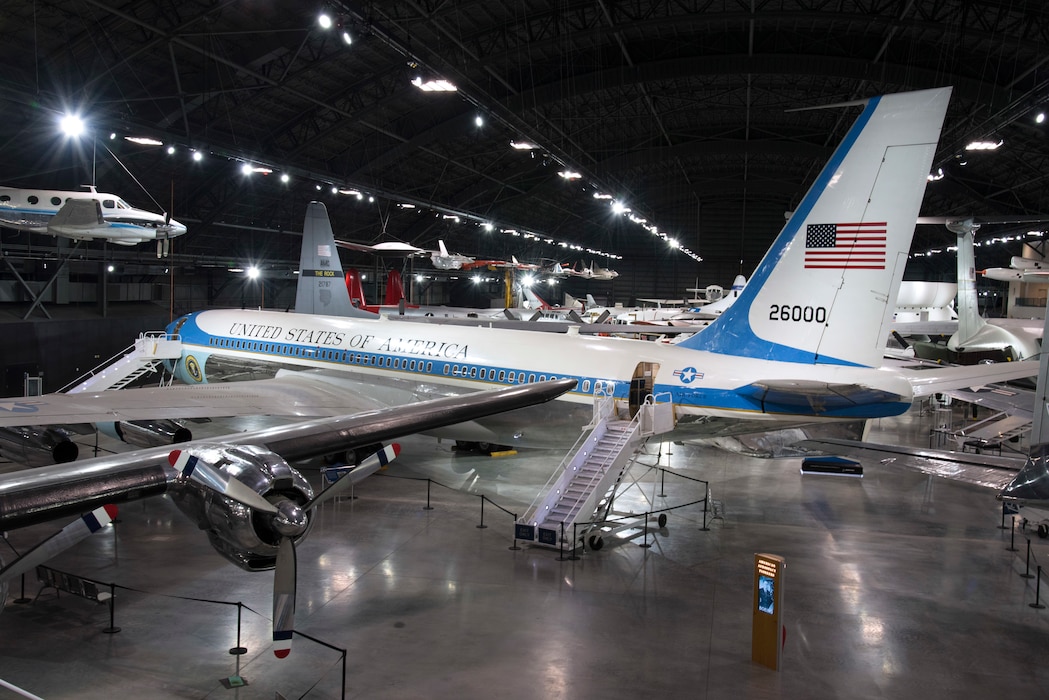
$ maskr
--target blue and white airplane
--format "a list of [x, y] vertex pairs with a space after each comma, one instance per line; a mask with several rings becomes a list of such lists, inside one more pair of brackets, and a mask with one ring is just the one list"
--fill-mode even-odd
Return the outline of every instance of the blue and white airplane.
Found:
[[[497, 328], [424, 325], [404, 321], [242, 310], [201, 311], [177, 319], [167, 330], [182, 341], [183, 352], [171, 367], [181, 382], [175, 407], [162, 388], [58, 397], [68, 402], [63, 410], [47, 396], [23, 408], [22, 423], [42, 424], [51, 410], [87, 420], [119, 420], [111, 405], [140, 395], [133, 418], [244, 414], [248, 410], [281, 415], [327, 415], [292, 394], [267, 406], [235, 406], [236, 385], [209, 385], [227, 378], [268, 377], [288, 368], [275, 382], [323, 386], [327, 400], [342, 412], [408, 405], [426, 399], [558, 378], [575, 379], [576, 389], [541, 409], [516, 411], [443, 429], [438, 434], [458, 440], [502, 445], [568, 447], [591, 418], [595, 394], [611, 394], [624, 410], [633, 408], [649, 394], [674, 406], [674, 439], [723, 436], [820, 422], [873, 418], [903, 413], [915, 396], [1037, 373], [1024, 363], [912, 372], [882, 369], [882, 354], [927, 176], [950, 95], [949, 87], [873, 98], [855, 103], [862, 112], [734, 303], [705, 330], [674, 346], [627, 339], [546, 334]], [[330, 256], [335, 246], [319, 245]]]
[[[202, 384], [264, 366], [315, 370], [366, 406], [402, 405], [430, 397], [555, 378], [577, 379], [577, 388], [556, 402], [562, 410], [521, 411], [444, 431], [455, 438], [508, 445], [565, 445], [564, 427], [576, 432], [590, 417], [595, 391], [610, 392], [619, 402], [634, 404], [647, 393], [674, 404], [676, 438], [707, 437], [829, 420], [850, 420], [895, 415], [906, 410], [915, 395], [943, 389], [932, 373], [913, 383], [900, 373], [880, 369], [884, 346], [928, 172], [951, 91], [945, 88], [862, 100], [862, 112], [733, 305], [704, 331], [674, 346], [622, 339], [566, 335], [534, 337], [506, 329], [424, 326], [396, 321], [290, 315], [263, 311], [202, 311], [180, 318], [167, 329], [181, 338], [185, 350], [173, 369], [186, 384]], [[1034, 372], [1024, 366], [987, 369], [991, 377]]]
[[0, 187], [0, 226], [33, 233], [60, 236], [75, 240], [101, 239], [122, 245], [133, 245], [150, 241], [162, 242], [186, 233], [187, 227], [165, 215], [134, 208], [116, 195], [97, 192], [92, 185], [83, 191], [47, 190]]

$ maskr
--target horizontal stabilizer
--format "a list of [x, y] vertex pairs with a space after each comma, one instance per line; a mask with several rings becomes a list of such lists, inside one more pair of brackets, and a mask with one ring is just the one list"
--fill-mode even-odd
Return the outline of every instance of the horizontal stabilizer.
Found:
[[957, 389], [974, 389], [994, 383], [1035, 376], [1038, 372], [1038, 362], [1033, 360], [975, 365], [925, 368], [919, 366], [903, 367], [895, 370], [909, 381], [912, 387], [914, 397], [918, 398]]
[[836, 384], [807, 380], [766, 380], [753, 383], [737, 389], [737, 393], [761, 402], [764, 411], [779, 412], [802, 409], [806, 412], [822, 413], [864, 405], [909, 401], [909, 397], [903, 397], [898, 394], [855, 384]]

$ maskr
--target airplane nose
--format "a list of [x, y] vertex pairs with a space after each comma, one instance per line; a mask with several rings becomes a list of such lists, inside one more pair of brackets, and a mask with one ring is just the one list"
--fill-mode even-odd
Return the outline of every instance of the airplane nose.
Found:
[[170, 229], [169, 237], [174, 237], [182, 235], [187, 232], [187, 227], [176, 220], [172, 219], [167, 225]]

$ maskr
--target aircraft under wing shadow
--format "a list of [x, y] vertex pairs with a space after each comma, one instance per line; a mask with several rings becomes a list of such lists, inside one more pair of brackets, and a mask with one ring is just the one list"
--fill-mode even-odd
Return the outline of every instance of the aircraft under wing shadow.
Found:
[[[415, 403], [410, 405], [320, 419], [177, 445], [177, 449], [162, 447], [0, 475], [0, 531], [23, 527], [74, 514], [83, 515], [0, 569], [0, 610], [5, 600], [9, 581], [25, 573], [108, 524], [116, 514], [115, 504], [166, 493], [206, 534], [214, 550], [247, 571], [275, 569], [273, 592], [273, 652], [279, 659], [289, 655], [294, 629], [296, 578], [296, 545], [310, 533], [315, 507], [341, 494], [397, 457], [399, 446], [380, 444], [393, 438], [549, 401], [572, 388], [576, 381], [562, 379]], [[290, 461], [371, 445], [378, 451], [333, 484], [316, 495], [306, 478], [290, 465]]]

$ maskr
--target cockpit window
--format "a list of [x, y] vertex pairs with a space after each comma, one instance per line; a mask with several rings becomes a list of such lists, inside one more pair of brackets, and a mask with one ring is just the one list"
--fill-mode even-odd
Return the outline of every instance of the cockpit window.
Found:
[[130, 209], [134, 208], [127, 203], [123, 200], [118, 198], [116, 201], [117, 208], [122, 209]]
[[114, 199], [103, 199], [102, 202], [102, 206], [107, 209], [114, 209], [117, 205]]

